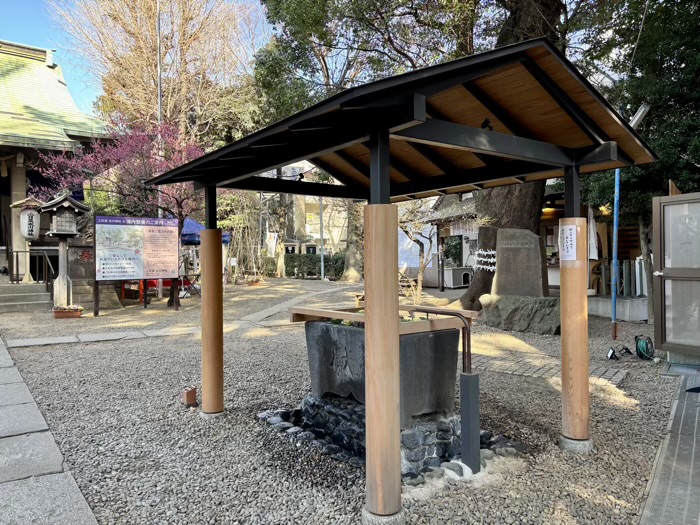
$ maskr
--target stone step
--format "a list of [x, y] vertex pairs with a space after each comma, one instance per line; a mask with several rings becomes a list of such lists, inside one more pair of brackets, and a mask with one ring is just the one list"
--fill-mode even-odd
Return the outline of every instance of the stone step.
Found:
[[43, 291], [45, 292], [29, 293], [23, 293], [19, 294], [15, 293], [6, 293], [0, 294], [0, 304], [12, 304], [28, 302], [46, 302], [51, 300], [50, 293]]
[[7, 294], [41, 293], [46, 291], [46, 284], [42, 283], [34, 283], [32, 284], [4, 284], [0, 285], [0, 296]]
[[37, 311], [51, 311], [53, 304], [51, 301], [37, 301], [33, 302], [12, 303], [4, 304], [0, 304], [0, 314], [7, 313]]

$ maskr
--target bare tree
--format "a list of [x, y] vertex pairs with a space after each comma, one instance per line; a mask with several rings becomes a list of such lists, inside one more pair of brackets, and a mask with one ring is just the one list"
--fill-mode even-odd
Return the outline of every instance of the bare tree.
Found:
[[[161, 14], [162, 109], [164, 121], [177, 127], [183, 137], [200, 143], [217, 119], [223, 89], [239, 85], [241, 77], [248, 72], [254, 51], [265, 36], [263, 12], [257, 4], [242, 2], [229, 3], [224, 0], [161, 0]], [[98, 103], [98, 110], [107, 115], [118, 113], [133, 122], [153, 124], [157, 122], [158, 49], [156, 0], [75, 0], [71, 2], [49, 0], [50, 12], [68, 36], [72, 48], [82, 55], [84, 66], [99, 75], [103, 91]]]
[[418, 248], [418, 258], [417, 275], [415, 285], [411, 284], [414, 305], [420, 305], [422, 301], [422, 293], [425, 271], [431, 261], [431, 256], [436, 238], [436, 227], [426, 220], [426, 213], [435, 200], [415, 200], [399, 204], [399, 227], [403, 232]]

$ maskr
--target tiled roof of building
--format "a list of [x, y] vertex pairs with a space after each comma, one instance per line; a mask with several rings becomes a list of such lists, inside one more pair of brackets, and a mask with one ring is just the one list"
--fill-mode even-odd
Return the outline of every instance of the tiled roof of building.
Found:
[[99, 120], [80, 111], [76, 105], [69, 91], [60, 67], [53, 62], [52, 51], [4, 41], [0, 41], [0, 147], [20, 147], [62, 151], [72, 150], [82, 142], [104, 135], [104, 126]]

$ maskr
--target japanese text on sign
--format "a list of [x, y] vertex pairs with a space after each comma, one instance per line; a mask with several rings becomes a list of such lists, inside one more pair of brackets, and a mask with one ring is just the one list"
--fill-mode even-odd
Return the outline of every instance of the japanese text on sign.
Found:
[[560, 251], [560, 261], [575, 261], [577, 257], [576, 249], [577, 239], [576, 240], [577, 232], [577, 226], [573, 225], [564, 225], [560, 227], [559, 247]]
[[95, 256], [97, 280], [116, 280], [173, 278], [178, 276], [179, 247], [178, 236], [178, 219], [135, 218], [125, 217], [96, 217], [95, 228]]

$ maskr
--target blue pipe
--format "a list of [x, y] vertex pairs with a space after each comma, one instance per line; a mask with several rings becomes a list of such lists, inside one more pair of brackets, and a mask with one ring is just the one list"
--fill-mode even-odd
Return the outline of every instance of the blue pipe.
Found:
[[619, 209], [620, 187], [621, 171], [618, 167], [615, 171], [614, 209], [613, 226], [613, 252], [612, 271], [611, 284], [612, 306], [612, 335], [614, 341], [617, 337], [617, 297], [619, 269], [618, 254], [618, 239], [619, 217]]

